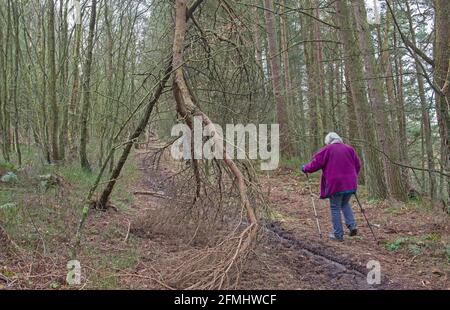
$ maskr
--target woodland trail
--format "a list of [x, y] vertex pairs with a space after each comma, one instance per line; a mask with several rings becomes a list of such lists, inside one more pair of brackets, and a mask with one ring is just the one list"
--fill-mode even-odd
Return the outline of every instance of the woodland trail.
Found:
[[[367, 204], [363, 206], [379, 240], [379, 244], [375, 243], [363, 217], [355, 201], [353, 201], [353, 209], [358, 225], [359, 235], [355, 237], [347, 237], [343, 243], [337, 243], [332, 241], [319, 239], [310, 198], [304, 177], [293, 177], [290, 170], [289, 173], [282, 172], [263, 181], [263, 187], [270, 192], [269, 199], [274, 209], [280, 214], [281, 222], [270, 225], [277, 231], [281, 228], [281, 234], [294, 243], [300, 248], [343, 266], [349, 270], [364, 275], [364, 281], [361, 286], [354, 288], [367, 289], [366, 276], [368, 270], [365, 265], [371, 260], [380, 261], [382, 277], [381, 285], [372, 286], [376, 289], [449, 289], [449, 267], [444, 260], [438, 263], [436, 259], [428, 258], [424, 254], [412, 255], [402, 252], [389, 251], [386, 247], [389, 240], [396, 240], [406, 235], [412, 239], [429, 234], [434, 230], [444, 236], [448, 235], [449, 224], [445, 217], [441, 217], [439, 213], [431, 215], [414, 209], [406, 210], [392, 203]], [[316, 199], [316, 207], [325, 238], [331, 229], [328, 201]], [[391, 210], [396, 208], [403, 210], [397, 214], [390, 214]], [[318, 193], [318, 182], [314, 187]]]
[[[269, 199], [279, 220], [264, 219], [262, 237], [242, 274], [238, 289], [262, 289], [267, 288], [284, 289], [364, 289], [444, 288], [448, 284], [446, 275], [437, 277], [431, 273], [431, 280], [423, 275], [414, 275], [417, 266], [411, 269], [414, 260], [408, 261], [401, 257], [397, 257], [372, 241], [369, 229], [365, 227], [360, 214], [355, 213], [360, 226], [360, 236], [349, 238], [342, 244], [318, 239], [309, 199], [304, 186], [298, 183], [299, 178], [281, 174], [262, 180], [263, 190], [270, 191]], [[170, 176], [171, 170], [167, 163], [160, 162], [160, 169], [156, 169], [142, 158], [141, 167], [143, 177], [139, 185], [136, 205], [151, 206], [153, 210], [157, 210], [161, 204], [167, 206], [167, 202], [183, 203], [166, 181]], [[158, 250], [161, 255], [186, 251], [192, 245], [177, 241], [177, 234], [169, 233], [170, 228], [166, 227], [155, 240], [148, 230], [151, 224], [141, 224], [146, 222], [147, 215], [133, 224], [132, 232], [141, 239], [144, 248], [148, 248], [147, 242], [151, 242], [153, 247], [157, 246], [151, 240], [164, 244], [162, 249]], [[369, 260], [376, 260], [380, 262], [382, 271], [382, 280], [380, 285], [368, 285], [367, 280], [367, 271], [366, 265]], [[330, 228], [327, 209], [323, 206], [324, 202], [317, 202], [320, 221], [325, 235]], [[376, 229], [380, 237], [384, 237], [381, 229]], [[147, 192], [154, 193], [150, 195], [140, 195]], [[373, 216], [369, 205], [369, 216]], [[441, 282], [432, 284], [437, 278]]]
[[[126, 0], [0, 1], [0, 288], [13, 289], [353, 289], [450, 289], [450, 44], [450, 0], [419, 1], [331, 0], [274, 1]], [[375, 243], [357, 204], [352, 200], [359, 235], [345, 238], [344, 242], [329, 241], [327, 237], [331, 229], [329, 202], [313, 197], [318, 215], [313, 211], [308, 183], [298, 166], [312, 160], [327, 167], [333, 177], [342, 176], [358, 167], [356, 156], [361, 160], [358, 195], [379, 240]], [[342, 142], [353, 147], [351, 163], [325, 155], [343, 147], [333, 143]], [[368, 285], [367, 276], [379, 262], [382, 284]], [[318, 193], [320, 172], [310, 174], [313, 193]], [[177, 156], [169, 156], [169, 148], [181, 142], [180, 148]], [[203, 157], [197, 161], [186, 158], [189, 143], [191, 153]], [[320, 222], [324, 238], [317, 236], [316, 217]]]

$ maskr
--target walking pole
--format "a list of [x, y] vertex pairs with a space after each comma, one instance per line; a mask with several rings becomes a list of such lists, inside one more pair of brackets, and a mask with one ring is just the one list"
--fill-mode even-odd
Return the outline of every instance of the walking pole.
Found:
[[365, 211], [362, 206], [356, 193], [355, 191], [355, 195], [354, 193], [357, 202], [364, 217], [367, 223], [368, 227], [369, 227], [375, 241], [375, 242], [379, 242], [378, 241], [375, 235], [371, 225], [368, 220], [366, 216]]
[[316, 209], [313, 195], [310, 182], [309, 176], [306, 172], [305, 174], [306, 174], [308, 186], [312, 203], [314, 211], [314, 213], [316, 221], [317, 227], [319, 234], [319, 238], [322, 239], [322, 233], [320, 227], [319, 221], [318, 219], [318, 215]]

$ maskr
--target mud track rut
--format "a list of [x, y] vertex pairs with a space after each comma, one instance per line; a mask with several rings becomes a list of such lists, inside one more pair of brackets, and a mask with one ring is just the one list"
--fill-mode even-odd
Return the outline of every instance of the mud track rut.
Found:
[[[281, 263], [287, 264], [290, 270], [296, 275], [297, 281], [303, 281], [306, 276], [306, 281], [314, 288], [315, 283], [319, 284], [319, 288], [332, 289], [382, 290], [387, 289], [395, 289], [392, 285], [388, 285], [389, 281], [385, 275], [382, 275], [381, 285], [371, 285], [367, 283], [367, 272], [369, 271], [366, 267], [351, 261], [334, 253], [332, 246], [325, 246], [314, 240], [300, 240], [292, 233], [284, 228], [282, 223], [271, 220], [263, 219], [262, 226], [262, 231], [265, 237], [265, 240], [278, 254]], [[143, 159], [141, 163], [147, 189], [158, 191], [170, 195], [173, 191], [165, 181], [168, 177], [166, 169], [158, 170]], [[284, 251], [290, 251], [289, 258], [283, 257]]]
[[[367, 283], [367, 273], [369, 270], [365, 267], [334, 254], [331, 249], [323, 246], [314, 241], [308, 240], [300, 240], [291, 233], [285, 230], [280, 222], [274, 221], [266, 221], [265, 226], [266, 230], [270, 238], [273, 242], [280, 242], [283, 247], [298, 251], [299, 256], [306, 257], [313, 264], [322, 266], [327, 272], [320, 275], [322, 282], [324, 276], [336, 283], [331, 288], [346, 289], [380, 290], [393, 288], [385, 284], [375, 285], [371, 285]], [[388, 283], [387, 277], [383, 276], [381, 283]], [[301, 269], [296, 268], [298, 272], [304, 272], [305, 267]]]

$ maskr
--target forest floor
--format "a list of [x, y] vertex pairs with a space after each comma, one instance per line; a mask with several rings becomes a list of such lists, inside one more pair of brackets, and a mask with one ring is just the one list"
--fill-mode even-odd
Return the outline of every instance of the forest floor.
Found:
[[[391, 206], [385, 203], [364, 204], [366, 213], [373, 225], [380, 243], [375, 243], [365, 221], [355, 205], [353, 207], [359, 227], [359, 236], [346, 238], [345, 242], [341, 243], [325, 240], [331, 229], [328, 204], [315, 198], [319, 219], [324, 236], [324, 240], [319, 240], [311, 202], [311, 197], [307, 188], [306, 180], [303, 176], [297, 175], [288, 169], [284, 169], [262, 179], [263, 190], [268, 194], [272, 210], [271, 219], [265, 219], [263, 237], [254, 252], [241, 277], [238, 289], [445, 289], [450, 289], [450, 253], [448, 253], [450, 241], [450, 230], [448, 217], [442, 210], [430, 209], [423, 210], [419, 205], [399, 205]], [[171, 233], [163, 233], [158, 236], [141, 235], [144, 248], [157, 247], [163, 257], [177, 251], [185, 251], [187, 246], [180, 237]], [[138, 184], [139, 191], [146, 191], [166, 193], [171, 191], [162, 185], [172, 170], [163, 164], [157, 173], [148, 166], [142, 165], [143, 177]], [[379, 261], [381, 266], [382, 280], [380, 285], [368, 285], [366, 276], [369, 270], [365, 265], [371, 260]], [[135, 204], [141, 208], [150, 208], [157, 209], [161, 207], [161, 198], [145, 196], [139, 196]], [[318, 183], [312, 185], [318, 193]], [[135, 231], [143, 231], [142, 227], [135, 227]]]
[[[305, 178], [301, 176], [293, 177], [291, 171], [280, 172], [265, 179], [263, 183], [265, 188], [270, 188], [270, 200], [274, 208], [280, 215], [280, 225], [283, 230], [289, 232], [294, 240], [299, 240], [300, 248], [312, 251], [342, 264], [350, 270], [355, 270], [365, 275], [367, 274], [366, 264], [371, 260], [379, 261], [381, 266], [382, 282], [379, 286], [375, 285], [371, 288], [392, 289], [450, 289], [450, 259], [448, 246], [450, 242], [450, 233], [449, 218], [443, 211], [436, 208], [428, 209], [419, 204], [381, 203], [363, 203], [363, 207], [379, 241], [375, 242], [356, 201], [352, 201], [353, 210], [358, 224], [358, 236], [352, 237], [345, 236], [345, 241], [341, 243], [326, 240], [328, 233], [332, 230], [328, 201], [315, 199], [319, 219], [325, 240], [319, 240], [310, 195]], [[343, 281], [341, 277], [327, 272], [330, 267], [329, 261], [319, 265], [315, 260], [299, 262], [306, 267], [302, 273], [311, 287], [328, 288], [366, 288], [367, 284], [359, 284]], [[282, 257], [299, 257], [295, 247], [294, 252], [278, 253]], [[313, 192], [318, 193], [319, 185], [317, 181], [313, 186]], [[319, 278], [324, 280], [322, 287]]]
[[[391, 203], [363, 203], [380, 243], [375, 243], [357, 206], [352, 205], [359, 227], [359, 234], [355, 237], [346, 237], [343, 243], [328, 241], [326, 237], [331, 229], [327, 201], [315, 200], [324, 239], [319, 239], [308, 189], [304, 177], [285, 167], [269, 175], [260, 176], [263, 190], [268, 195], [272, 214], [266, 217], [258, 244], [252, 252], [243, 267], [237, 289], [450, 289], [450, 230], [448, 216], [438, 208], [428, 208], [415, 201], [407, 204]], [[12, 230], [0, 227], [0, 288], [70, 289], [99, 288], [121, 288], [160, 289], [179, 288], [176, 283], [169, 282], [165, 276], [182, 264], [187, 254], [193, 251], [201, 251], [205, 248], [200, 239], [206, 236], [195, 229], [195, 225], [180, 225], [181, 218], [170, 221], [164, 220], [171, 205], [180, 203], [166, 181], [175, 171], [163, 157], [157, 170], [147, 160], [146, 151], [136, 151], [131, 160], [138, 167], [123, 177], [118, 193], [112, 200], [119, 210], [91, 211], [86, 223], [82, 241], [82, 250], [78, 258], [82, 266], [82, 286], [70, 287], [65, 284], [69, 248], [79, 216], [78, 212], [60, 215], [61, 206], [50, 209], [48, 214], [59, 214], [52, 219], [47, 219], [48, 225], [46, 232], [37, 220], [30, 224], [38, 233], [31, 248], [19, 243]], [[365, 265], [371, 260], [380, 261], [382, 278], [380, 285], [367, 285], [366, 276], [369, 270]], [[313, 191], [318, 192], [318, 180], [313, 178]]]

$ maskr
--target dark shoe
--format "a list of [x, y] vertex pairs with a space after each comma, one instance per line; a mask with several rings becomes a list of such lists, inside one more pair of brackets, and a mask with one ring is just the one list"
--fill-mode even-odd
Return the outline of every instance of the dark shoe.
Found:
[[350, 236], [356, 236], [358, 231], [356, 228], [355, 229], [351, 229], [349, 235]]
[[329, 237], [329, 240], [341, 242], [343, 241], [343, 237], [340, 238], [336, 236], [332, 233], [330, 233], [328, 237]]

